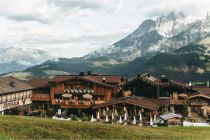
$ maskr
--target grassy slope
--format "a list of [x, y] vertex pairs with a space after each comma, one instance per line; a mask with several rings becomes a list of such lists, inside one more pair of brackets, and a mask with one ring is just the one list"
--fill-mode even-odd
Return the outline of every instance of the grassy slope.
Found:
[[10, 116], [0, 116], [0, 135], [1, 135], [0, 139], [12, 138], [19, 139], [26, 139], [30, 138], [37, 139], [45, 138], [50, 139], [91, 139], [95, 138], [96, 139], [137, 139], [203, 139], [210, 139], [210, 128], [182, 127], [171, 127], [153, 128], [149, 127], [129, 126], [115, 125], [99, 123], [78, 122], [68, 121], [58, 121], [50, 119], [43, 119], [30, 117]]

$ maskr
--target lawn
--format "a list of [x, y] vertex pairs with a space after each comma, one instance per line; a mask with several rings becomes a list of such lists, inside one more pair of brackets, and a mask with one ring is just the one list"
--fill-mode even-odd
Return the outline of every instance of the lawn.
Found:
[[42, 139], [101, 139], [171, 139], [195, 139], [195, 140], [199, 139], [203, 140], [206, 139], [210, 139], [210, 128], [200, 127], [160, 127], [156, 128], [135, 126], [115, 125], [111, 124], [97, 123], [84, 122], [68, 121], [61, 121], [49, 119], [44, 119], [32, 117], [16, 116], [0, 116], [0, 139]]

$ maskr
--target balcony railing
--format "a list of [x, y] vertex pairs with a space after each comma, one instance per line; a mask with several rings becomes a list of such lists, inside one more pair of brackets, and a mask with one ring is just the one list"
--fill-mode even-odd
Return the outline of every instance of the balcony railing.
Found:
[[91, 107], [92, 103], [91, 101], [75, 101], [71, 100], [73, 101], [66, 100], [62, 100], [60, 104], [62, 108], [86, 108]]
[[47, 94], [33, 94], [32, 96], [32, 100], [45, 101], [50, 101], [50, 96]]
[[89, 101], [65, 101], [65, 99], [62, 103], [62, 105], [75, 105], [73, 106], [78, 105], [91, 105], [91, 102]]
[[196, 101], [198, 102], [195, 101], [190, 103], [190, 104], [194, 106], [207, 106], [210, 105], [206, 102], [202, 102]]
[[52, 104], [55, 104], [60, 105], [65, 108], [65, 107], [72, 108], [80, 108], [80, 107], [82, 108], [89, 107], [95, 104], [100, 104], [104, 103], [104, 101], [100, 101], [90, 100], [91, 101], [81, 100], [77, 101], [73, 100], [66, 100], [58, 99], [54, 99], [53, 101], [52, 99]]

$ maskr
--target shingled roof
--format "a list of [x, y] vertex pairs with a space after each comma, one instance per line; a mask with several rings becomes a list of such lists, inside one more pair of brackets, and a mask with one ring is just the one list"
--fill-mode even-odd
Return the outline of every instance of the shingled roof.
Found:
[[187, 88], [185, 84], [177, 81], [171, 80], [166, 81], [168, 82], [163, 82], [162, 83], [161, 78], [158, 78], [151, 75], [147, 73], [145, 74], [139, 75], [138, 77], [126, 83], [126, 85], [134, 82], [138, 80], [141, 80], [149, 84], [156, 86], [175, 86], [183, 88]]
[[32, 88], [32, 86], [28, 84], [13, 77], [0, 77], [0, 94], [5, 94], [18, 92], [30, 90], [34, 88], [33, 86]]
[[[48, 81], [51, 83], [58, 83], [63, 82], [68, 80], [68, 81], [76, 79], [79, 79], [93, 82], [94, 83], [99, 84], [104, 86], [113, 87], [115, 85], [122, 84], [123, 82], [123, 78], [122, 76], [114, 75], [83, 75], [85, 76], [79, 75], [58, 75], [56, 76], [50, 80]], [[105, 82], [103, 81], [105, 78]]]
[[115, 99], [113, 99], [103, 104], [98, 105], [93, 108], [96, 108], [101, 107], [110, 106], [123, 103], [130, 104], [141, 107], [152, 110], [156, 110], [161, 106], [168, 105], [168, 101], [160, 100], [162, 101], [153, 101], [155, 100], [159, 100], [157, 99], [151, 99], [143, 97], [134, 96], [130, 96], [128, 97], [123, 97]]
[[93, 77], [91, 78], [95, 79], [100, 82], [103, 82], [103, 78], [105, 78], [105, 82], [109, 84], [120, 84], [120, 83], [124, 81], [122, 80], [124, 80], [122, 76], [118, 75], [92, 75], [89, 77]]
[[210, 94], [202, 93], [197, 93], [190, 95], [188, 98], [190, 99], [199, 97], [203, 97], [209, 99], [210, 99]]
[[169, 114], [164, 114], [159, 117], [164, 120], [168, 120], [174, 118], [180, 118], [181, 120], [182, 116], [181, 115], [172, 113], [167, 113]]
[[56, 76], [49, 80], [49, 82], [56, 83], [68, 80], [76, 76], [74, 75], [56, 75]]
[[27, 82], [27, 83], [32, 86], [36, 88], [50, 87], [48, 86], [50, 86], [49, 81], [49, 79], [47, 78], [34, 78], [30, 80]]
[[196, 86], [192, 88], [193, 90], [199, 92], [197, 93], [202, 93], [209, 94], [210, 96], [210, 87], [202, 86]]

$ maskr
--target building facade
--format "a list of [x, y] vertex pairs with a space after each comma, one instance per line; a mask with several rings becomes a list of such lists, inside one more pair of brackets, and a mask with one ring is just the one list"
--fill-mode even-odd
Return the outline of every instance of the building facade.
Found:
[[139, 96], [149, 98], [164, 100], [168, 100], [170, 103], [168, 107], [168, 110], [175, 113], [176, 110], [178, 114], [180, 111], [183, 106], [187, 100], [187, 97], [193, 93], [195, 93], [194, 92], [191, 87], [187, 86], [184, 84], [173, 80], [169, 80], [165, 75], [163, 75], [159, 78], [153, 76], [149, 74], [141, 74], [143, 75], [138, 75], [137, 78], [127, 82], [124, 87], [124, 92], [126, 93], [130, 92], [131, 95]]
[[195, 92], [195, 93], [189, 96], [188, 99], [190, 104], [189, 111], [190, 112], [189, 115], [190, 118], [195, 118], [199, 116], [203, 116], [203, 117], [208, 119], [210, 114], [210, 87], [206, 86], [196, 86], [198, 87], [193, 87], [193, 89]]
[[122, 76], [108, 75], [88, 74], [90, 75], [79, 74], [81, 75], [60, 75], [56, 76], [52, 79], [49, 81], [50, 85], [50, 98], [52, 106], [58, 110], [69, 109], [75, 113], [75, 111], [84, 111], [90, 109], [93, 105], [97, 104], [101, 104], [110, 100], [121, 92], [122, 87], [125, 82], [125, 81]]
[[135, 124], [144, 125], [153, 125], [153, 123], [157, 123], [157, 117], [166, 104], [168, 104], [168, 101], [164, 100], [155, 99], [151, 99], [143, 97], [133, 96], [125, 96], [127, 97], [123, 97], [112, 99], [102, 104], [96, 105], [92, 108], [95, 109], [96, 114], [94, 116], [97, 120], [107, 122], [114, 122], [122, 124], [122, 123], [127, 124], [132, 124], [137, 125]]
[[34, 78], [30, 80], [27, 83], [30, 85], [34, 87], [33, 90], [32, 96], [31, 99], [32, 100], [31, 109], [34, 112], [39, 112], [41, 110], [46, 110], [51, 108], [50, 88], [49, 79], [47, 78]]
[[28, 108], [23, 108], [23, 107], [28, 105], [31, 104], [32, 100], [31, 102], [32, 91], [33, 87], [15, 78], [11, 77], [1, 77], [0, 80], [0, 113], [1, 111], [3, 115], [4, 113], [4, 112], [13, 110], [18, 110], [18, 112], [22, 112], [22, 114]]

